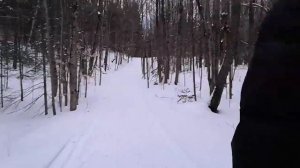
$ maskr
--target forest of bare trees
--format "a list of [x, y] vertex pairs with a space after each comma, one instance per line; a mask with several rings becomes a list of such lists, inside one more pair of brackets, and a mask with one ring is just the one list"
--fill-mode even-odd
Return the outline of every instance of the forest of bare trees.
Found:
[[[113, 63], [117, 65], [129, 60], [129, 57], [140, 57], [142, 64], [142, 72], [150, 87], [150, 77], [154, 76], [160, 84], [177, 84], [181, 82], [179, 76], [185, 71], [193, 72], [193, 97], [197, 102], [195, 73], [198, 69], [201, 73], [201, 80], [208, 80], [212, 97], [209, 106], [213, 112], [217, 112], [224, 89], [228, 89], [232, 98], [233, 79], [236, 68], [241, 65], [247, 65], [253, 54], [253, 49], [261, 22], [273, 4], [272, 0], [1, 0], [0, 5], [0, 44], [1, 57], [0, 61], [1, 75], [1, 107], [4, 108], [27, 98], [29, 88], [24, 88], [23, 83], [25, 78], [40, 77], [43, 81], [33, 88], [43, 88], [43, 95], [36, 95], [36, 99], [44, 99], [44, 109], [46, 116], [50, 107], [54, 116], [57, 112], [57, 108], [61, 111], [63, 106], [68, 106], [71, 111], [75, 111], [79, 102], [79, 92], [84, 93], [84, 97], [88, 96], [88, 81], [91, 77], [97, 80], [97, 85], [101, 85], [102, 73], [107, 70], [109, 64]], [[5, 94], [6, 90], [9, 86], [9, 80], [11, 72], [18, 72], [19, 86], [15, 99]], [[111, 62], [108, 58], [109, 52], [114, 53], [115, 57]], [[202, 78], [203, 73], [207, 73], [207, 79]], [[175, 75], [174, 80], [170, 75]], [[83, 85], [85, 90], [80, 90]]]

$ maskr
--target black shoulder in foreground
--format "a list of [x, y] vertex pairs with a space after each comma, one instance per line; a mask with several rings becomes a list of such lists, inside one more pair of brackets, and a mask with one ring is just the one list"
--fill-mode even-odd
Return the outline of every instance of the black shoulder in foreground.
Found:
[[300, 120], [300, 111], [297, 103], [300, 102], [300, 0], [282, 0], [276, 4], [262, 25], [259, 37], [256, 46], [254, 56], [247, 75], [243, 88], [241, 98], [241, 112], [242, 117], [251, 117], [260, 118], [264, 120]]
[[267, 17], [262, 25], [258, 40], [255, 47], [255, 52], [244, 83], [241, 96], [241, 121], [237, 129], [232, 142], [233, 158], [233, 162], [234, 168], [300, 168], [300, 107], [299, 109], [300, 102], [300, 0], [280, 0], [274, 7]]

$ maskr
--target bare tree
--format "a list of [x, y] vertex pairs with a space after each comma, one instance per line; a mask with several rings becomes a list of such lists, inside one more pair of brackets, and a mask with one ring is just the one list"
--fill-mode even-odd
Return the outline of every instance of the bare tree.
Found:
[[231, 69], [231, 66], [233, 62], [233, 58], [235, 58], [237, 54], [238, 41], [239, 37], [238, 35], [239, 33], [240, 18], [241, 6], [241, 2], [238, 0], [232, 0], [232, 4], [231, 9], [232, 13], [231, 18], [231, 23], [230, 25], [231, 31], [228, 38], [230, 39], [230, 43], [227, 45], [229, 46], [228, 53], [225, 57], [220, 71], [218, 75], [216, 86], [213, 93], [213, 97], [212, 98], [209, 106], [210, 108], [213, 112], [217, 112], [217, 109], [220, 103], [223, 91], [226, 84], [226, 81], [229, 73]]
[[52, 101], [52, 105], [53, 115], [56, 115], [55, 99], [57, 92], [57, 73], [55, 59], [54, 53], [53, 42], [51, 35], [51, 28], [50, 21], [49, 17], [48, 4], [47, 0], [43, 0], [43, 4], [45, 11], [45, 15], [46, 25], [45, 23], [46, 29], [45, 36], [46, 40], [47, 52], [47, 56], [49, 60], [50, 68], [51, 80], [51, 84], [52, 96], [51, 94]]

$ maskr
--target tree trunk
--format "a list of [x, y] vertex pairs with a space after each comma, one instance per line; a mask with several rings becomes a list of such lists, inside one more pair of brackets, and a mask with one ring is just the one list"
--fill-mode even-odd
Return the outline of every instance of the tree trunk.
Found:
[[65, 56], [64, 55], [64, 39], [63, 41], [64, 35], [63, 36], [64, 30], [64, 4], [63, 0], [60, 0], [61, 19], [60, 28], [60, 57], [59, 74], [59, 103], [61, 113], [62, 111], [62, 84], [66, 81], [63, 81], [67, 79], [65, 79], [65, 75], [63, 75], [63, 68], [65, 68], [66, 67], [62, 64], [66, 64], [65, 63], [63, 60]]
[[42, 42], [42, 46], [40, 47], [42, 47], [41, 52], [42, 50], [42, 60], [43, 76], [43, 81], [44, 97], [44, 103], [45, 115], [48, 115], [48, 101], [47, 86], [47, 79], [46, 64], [46, 48], [45, 50], [46, 46], [44, 39]]
[[191, 57], [192, 61], [192, 65], [193, 81], [193, 88], [194, 96], [194, 100], [197, 101], [197, 94], [196, 87], [195, 70], [195, 46], [194, 29], [194, 11], [193, 13], [194, 9], [193, 0], [190, 0], [190, 14], [189, 12], [190, 25], [191, 37], [192, 53]]
[[214, 0], [213, 3], [213, 18], [212, 23], [213, 21], [212, 32], [212, 53], [213, 51], [212, 58], [212, 86], [210, 87], [214, 87], [216, 86], [217, 78], [219, 70], [220, 49], [220, 41], [221, 43], [220, 34], [221, 27], [220, 24], [220, 0]]
[[179, 75], [181, 71], [181, 67], [182, 51], [182, 29], [183, 13], [183, 3], [182, 1], [184, 0], [180, 0], [179, 5], [179, 16], [180, 18], [178, 24], [178, 32], [177, 43], [177, 47], [179, 51], [177, 56], [176, 59], [176, 69], [175, 80], [174, 84], [177, 85], [178, 85], [179, 79]]
[[107, 71], [108, 63], [108, 48], [106, 47], [104, 61], [104, 67], [105, 73]]
[[74, 28], [75, 30], [78, 28], [77, 21], [77, 10], [78, 6], [77, 2], [75, 2], [72, 7], [73, 9], [72, 19], [73, 19], [71, 34], [72, 34], [71, 49], [72, 47], [70, 54], [69, 72], [70, 74], [69, 84], [70, 90], [70, 111], [74, 111], [77, 109], [78, 97], [78, 92], [77, 88], [78, 84], [78, 64], [77, 51], [78, 31], [74, 32]]
[[14, 47], [13, 62], [13, 69], [17, 70], [18, 55], [18, 30], [15, 31], [14, 40]]
[[51, 81], [51, 85], [52, 95], [51, 94], [52, 100], [52, 105], [53, 115], [56, 115], [55, 98], [57, 94], [57, 73], [56, 65], [55, 60], [53, 44], [53, 40], [51, 36], [51, 31], [48, 7], [47, 0], [43, 0], [43, 4], [45, 11], [46, 28], [46, 32], [45, 36], [46, 40], [47, 54], [50, 66]]
[[233, 61], [237, 54], [237, 50], [239, 37], [240, 15], [241, 9], [241, 4], [240, 0], [232, 0], [232, 5], [231, 9], [232, 13], [231, 22], [231, 31], [229, 37], [230, 41], [229, 46], [229, 51], [227, 55], [226, 55], [222, 66], [220, 71], [218, 75], [216, 86], [214, 90], [213, 94], [209, 107], [212, 111], [213, 112], [218, 112], [218, 107], [220, 103], [223, 91], [226, 84], [226, 81], [232, 65]]
[[24, 97], [23, 86], [23, 76], [24, 78], [23, 71], [23, 66], [22, 57], [21, 48], [20, 41], [19, 39], [17, 43], [18, 45], [18, 57], [19, 65], [19, 69], [20, 81], [19, 79], [20, 83], [20, 93], [21, 101], [24, 101]]
[[163, 41], [164, 50], [163, 54], [164, 58], [163, 60], [164, 64], [164, 83], [168, 83], [170, 72], [170, 59], [168, 46], [167, 33], [166, 27], [165, 10], [165, 0], [161, 0], [161, 14], [162, 29]]
[[0, 80], [1, 86], [1, 108], [5, 107], [4, 106], [3, 91], [3, 52], [1, 51], [0, 65], [1, 67], [0, 66], [1, 71], [0, 74], [1, 82]]

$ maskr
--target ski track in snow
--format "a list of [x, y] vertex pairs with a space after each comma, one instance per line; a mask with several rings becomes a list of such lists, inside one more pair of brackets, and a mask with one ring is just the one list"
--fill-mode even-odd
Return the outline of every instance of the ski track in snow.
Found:
[[[188, 109], [184, 109], [186, 105], [179, 105], [175, 102], [170, 104], [159, 98], [146, 87], [146, 81], [141, 79], [140, 64], [139, 59], [134, 59], [129, 65], [123, 66], [118, 70], [104, 76], [102, 87], [93, 87], [89, 91], [87, 100], [79, 108], [79, 112], [71, 112], [64, 114], [60, 117], [46, 118], [36, 123], [38, 129], [34, 125], [24, 133], [18, 132], [9, 139], [15, 138], [9, 143], [10, 156], [0, 152], [0, 168], [16, 168], [23, 167], [38, 168], [42, 167], [49, 168], [164, 168], [227, 168], [231, 167], [230, 141], [235, 130], [229, 126], [232, 122], [210, 113], [196, 113], [188, 114], [189, 118], [185, 118]], [[17, 123], [1, 127], [0, 131], [10, 127], [13, 129], [18, 127]], [[0, 137], [0, 143], [4, 146], [1, 150], [7, 148], [8, 142]], [[198, 103], [192, 103], [192, 108], [202, 108], [206, 105]], [[29, 124], [33, 121], [29, 121], [25, 124]]]

